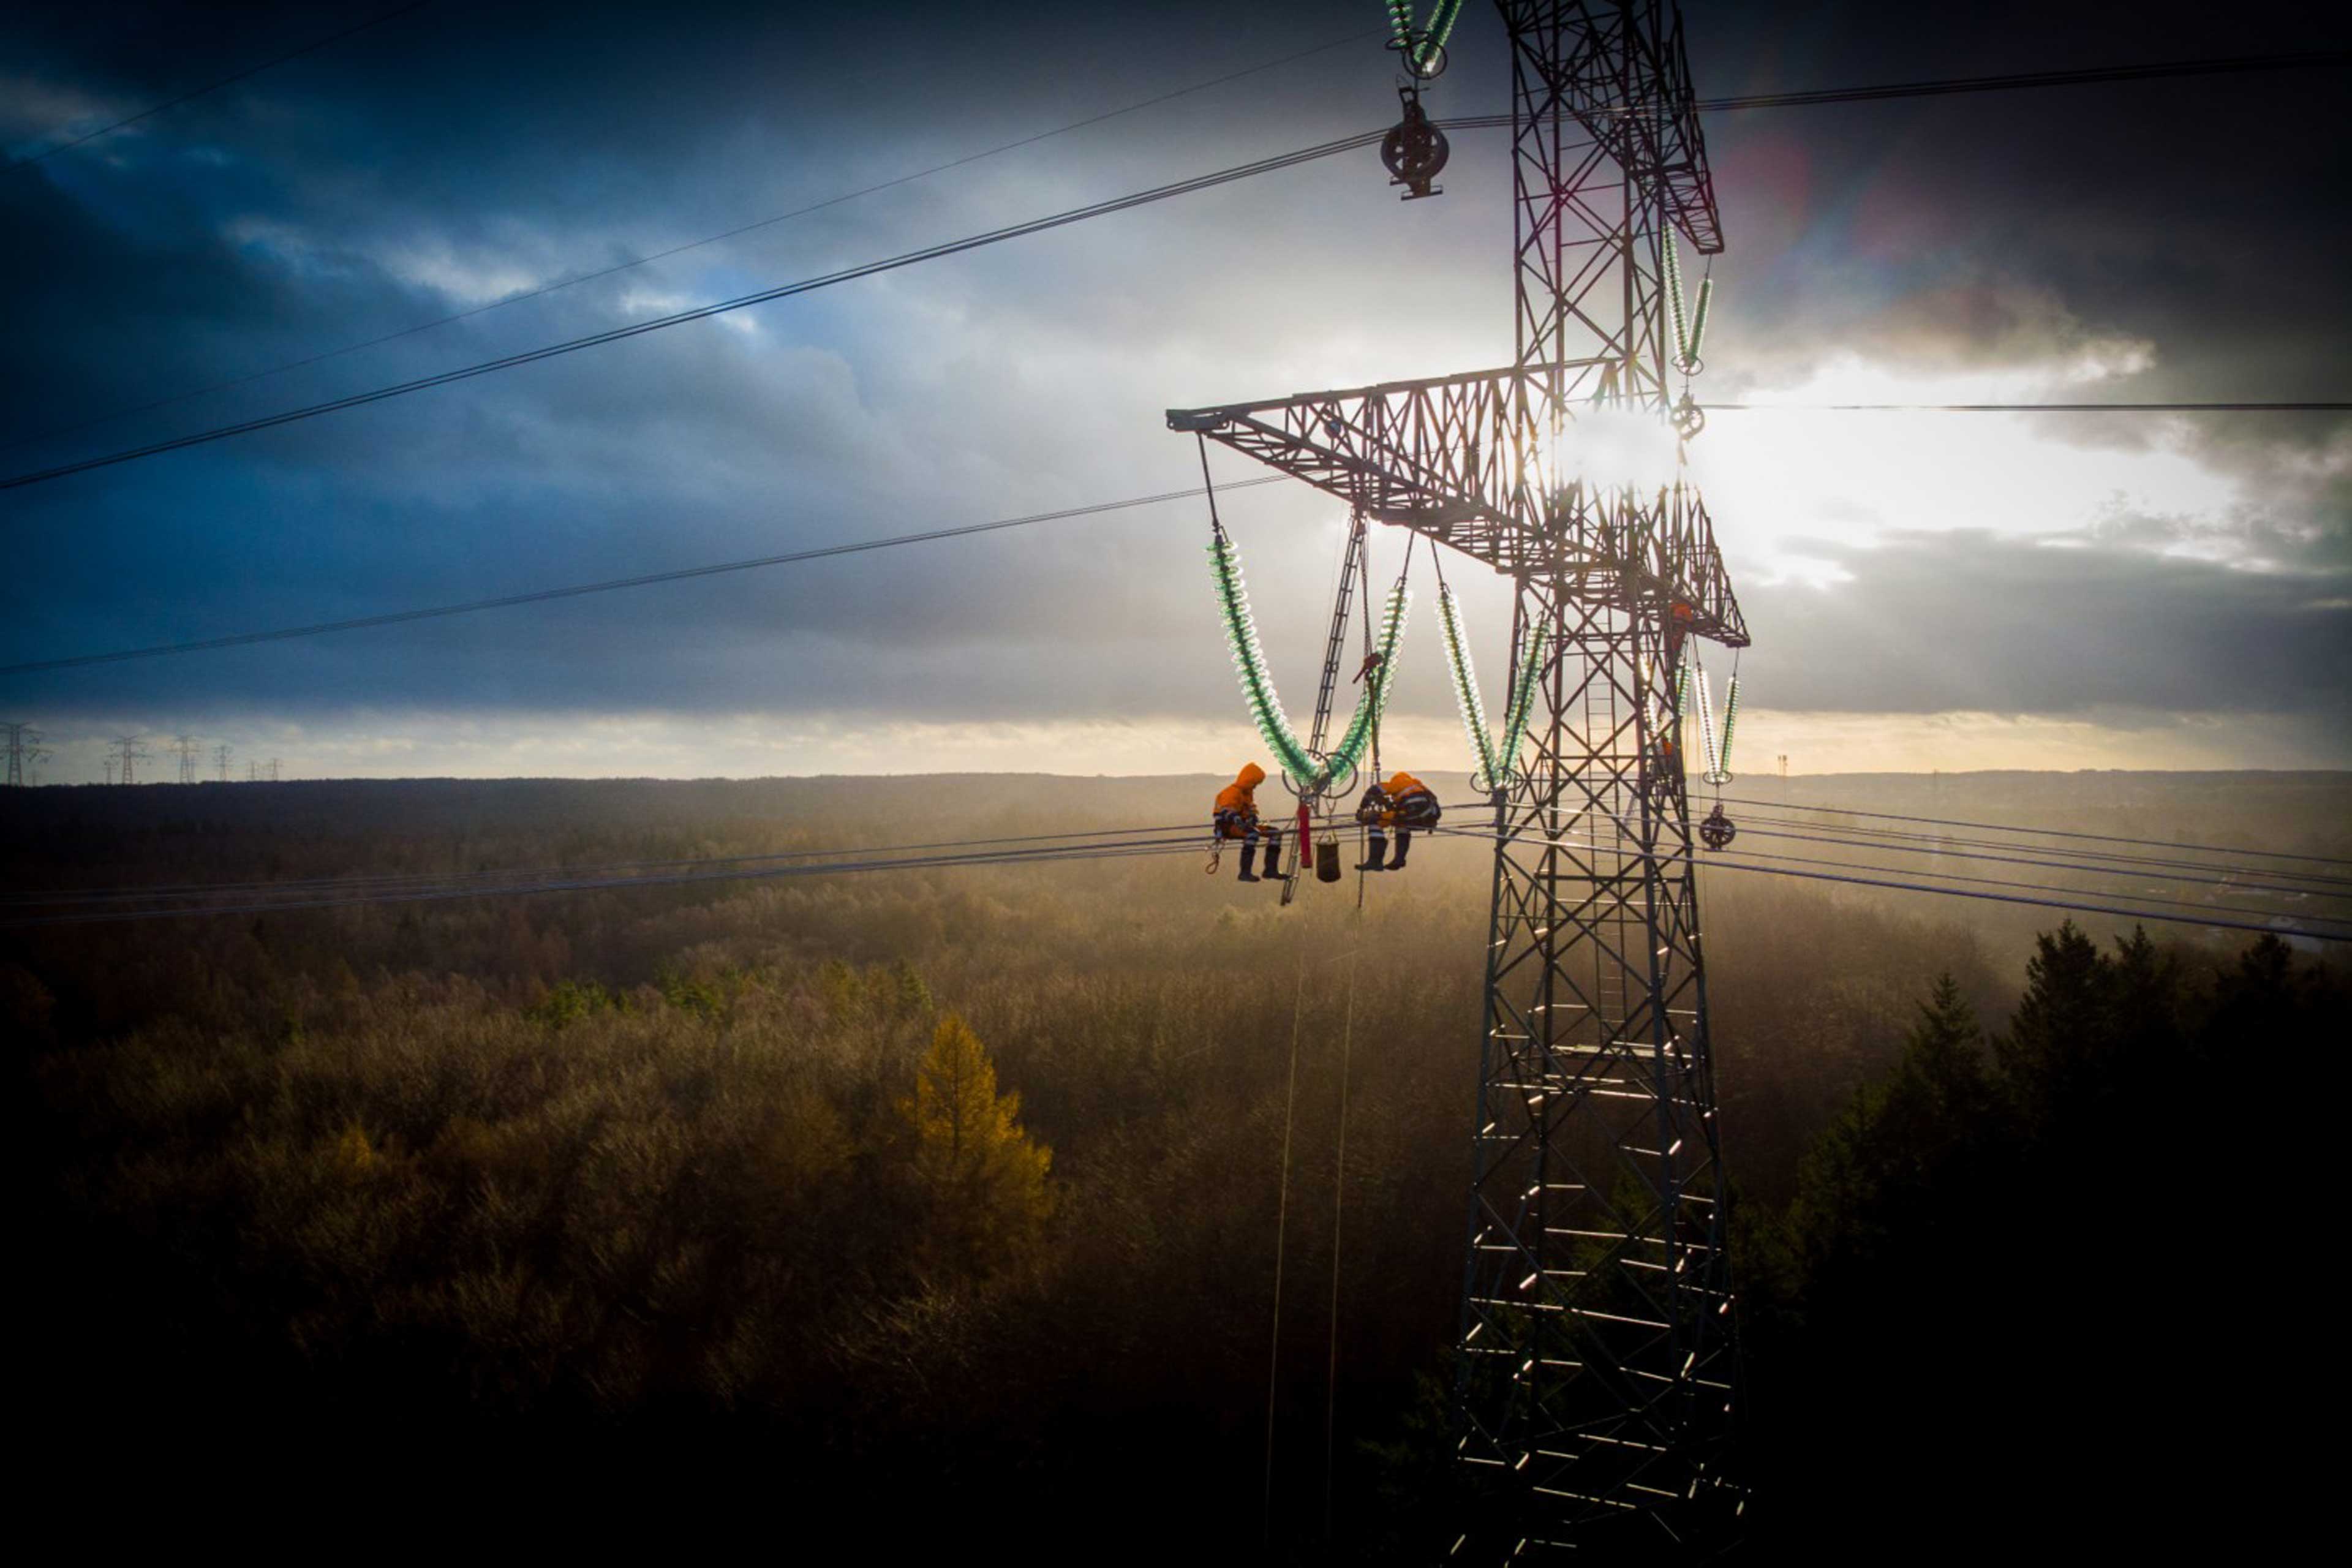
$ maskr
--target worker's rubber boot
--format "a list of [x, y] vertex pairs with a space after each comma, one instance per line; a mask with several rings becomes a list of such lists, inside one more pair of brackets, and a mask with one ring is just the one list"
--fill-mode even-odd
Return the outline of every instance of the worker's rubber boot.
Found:
[[1280, 843], [1276, 841], [1269, 844], [1266, 848], [1264, 876], [1265, 879], [1278, 883], [1284, 880], [1282, 869], [1282, 851]]
[[1405, 868], [1407, 855], [1412, 837], [1410, 831], [1400, 831], [1395, 841], [1394, 851], [1386, 868], [1390, 870], [1400, 870]]
[[1254, 842], [1244, 843], [1242, 852], [1238, 880], [1246, 883], [1257, 882], [1262, 879], [1255, 874], [1255, 868], [1258, 846]]
[[1366, 858], [1356, 868], [1360, 871], [1381, 871], [1386, 869], [1383, 860], [1388, 843], [1382, 835], [1376, 833], [1370, 837], [1370, 848]]

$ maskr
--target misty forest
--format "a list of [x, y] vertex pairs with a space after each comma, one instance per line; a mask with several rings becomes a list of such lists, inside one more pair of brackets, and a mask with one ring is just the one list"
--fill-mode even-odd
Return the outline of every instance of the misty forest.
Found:
[[[949, 1559], [985, 1537], [1029, 1557], [1279, 1561], [1427, 1561], [1449, 1528], [1448, 1429], [1490, 848], [1438, 836], [1402, 874], [1277, 892], [1201, 875], [1202, 848], [1102, 863], [928, 869], [110, 922], [37, 923], [41, 892], [731, 857], [1134, 822], [1195, 823], [1213, 781], [988, 778], [740, 783], [423, 782], [10, 791], [1, 820], [15, 912], [0, 940], [0, 1010], [32, 1108], [28, 1430], [81, 1459], [59, 1487], [267, 1485], [295, 1512], [332, 1500], [431, 1512], [417, 1467], [609, 1494], [611, 1510], [695, 1503], [711, 1520], [789, 1512], [778, 1548], [878, 1542]], [[1702, 872], [1745, 1354], [1739, 1440], [1754, 1550], [1879, 1539], [1899, 1558], [2073, 1531], [2249, 1542], [2242, 1500], [2276, 1484], [2290, 1405], [2269, 1363], [2300, 1352], [2299, 1312], [2256, 1282], [2296, 1276], [2318, 1213], [2315, 1140], [2258, 1077], [2312, 1094], [2346, 1020], [2346, 974], [2308, 943]], [[1942, 809], [2346, 853], [2342, 775], [1959, 775], [1931, 781]], [[1790, 797], [1927, 804], [1925, 778], [1794, 780]]]

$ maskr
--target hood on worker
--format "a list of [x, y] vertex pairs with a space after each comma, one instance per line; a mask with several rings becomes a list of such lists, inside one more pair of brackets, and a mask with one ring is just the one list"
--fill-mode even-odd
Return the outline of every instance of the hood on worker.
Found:
[[1235, 782], [1238, 786], [1246, 790], [1253, 790], [1267, 777], [1265, 770], [1254, 762], [1244, 765], [1237, 775]]
[[1400, 771], [1392, 775], [1384, 786], [1385, 793], [1393, 797], [1413, 789], [1423, 787], [1418, 780], [1409, 773]]

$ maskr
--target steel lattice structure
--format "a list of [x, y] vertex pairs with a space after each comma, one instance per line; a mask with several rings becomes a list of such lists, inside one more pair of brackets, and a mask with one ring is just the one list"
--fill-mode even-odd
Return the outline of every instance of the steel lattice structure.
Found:
[[1735, 1408], [1736, 1339], [1696, 895], [1675, 677], [1686, 635], [1744, 647], [1748, 636], [1697, 489], [1679, 479], [1651, 490], [1555, 480], [1576, 457], [1579, 416], [1609, 406], [1672, 420], [1675, 355], [1662, 248], [1677, 230], [1705, 255], [1722, 245], [1676, 10], [1670, 0], [1497, 0], [1512, 44], [1517, 358], [1509, 369], [1169, 414], [1171, 428], [1204, 435], [1339, 497], [1364, 515], [1462, 551], [1515, 579], [1514, 666], [1549, 628], [1535, 713], [1513, 777], [1495, 797], [1496, 855], [1458, 1376], [1460, 1461], [1480, 1495], [1456, 1554], [1490, 1560], [1559, 1548], [1719, 1539], [1739, 1507], [1722, 1464]]

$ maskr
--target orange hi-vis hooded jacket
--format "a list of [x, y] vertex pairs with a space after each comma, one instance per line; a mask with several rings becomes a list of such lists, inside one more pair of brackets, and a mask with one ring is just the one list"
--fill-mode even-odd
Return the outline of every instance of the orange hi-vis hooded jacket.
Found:
[[1381, 786], [1388, 805], [1379, 815], [1378, 825], [1383, 827], [1412, 827], [1433, 824], [1438, 818], [1437, 805], [1433, 792], [1412, 774], [1400, 771]]
[[1257, 821], [1253, 790], [1267, 777], [1265, 770], [1254, 763], [1244, 765], [1234, 784], [1223, 788], [1215, 798], [1214, 811], [1221, 832], [1227, 837], [1241, 837], [1247, 826]]

